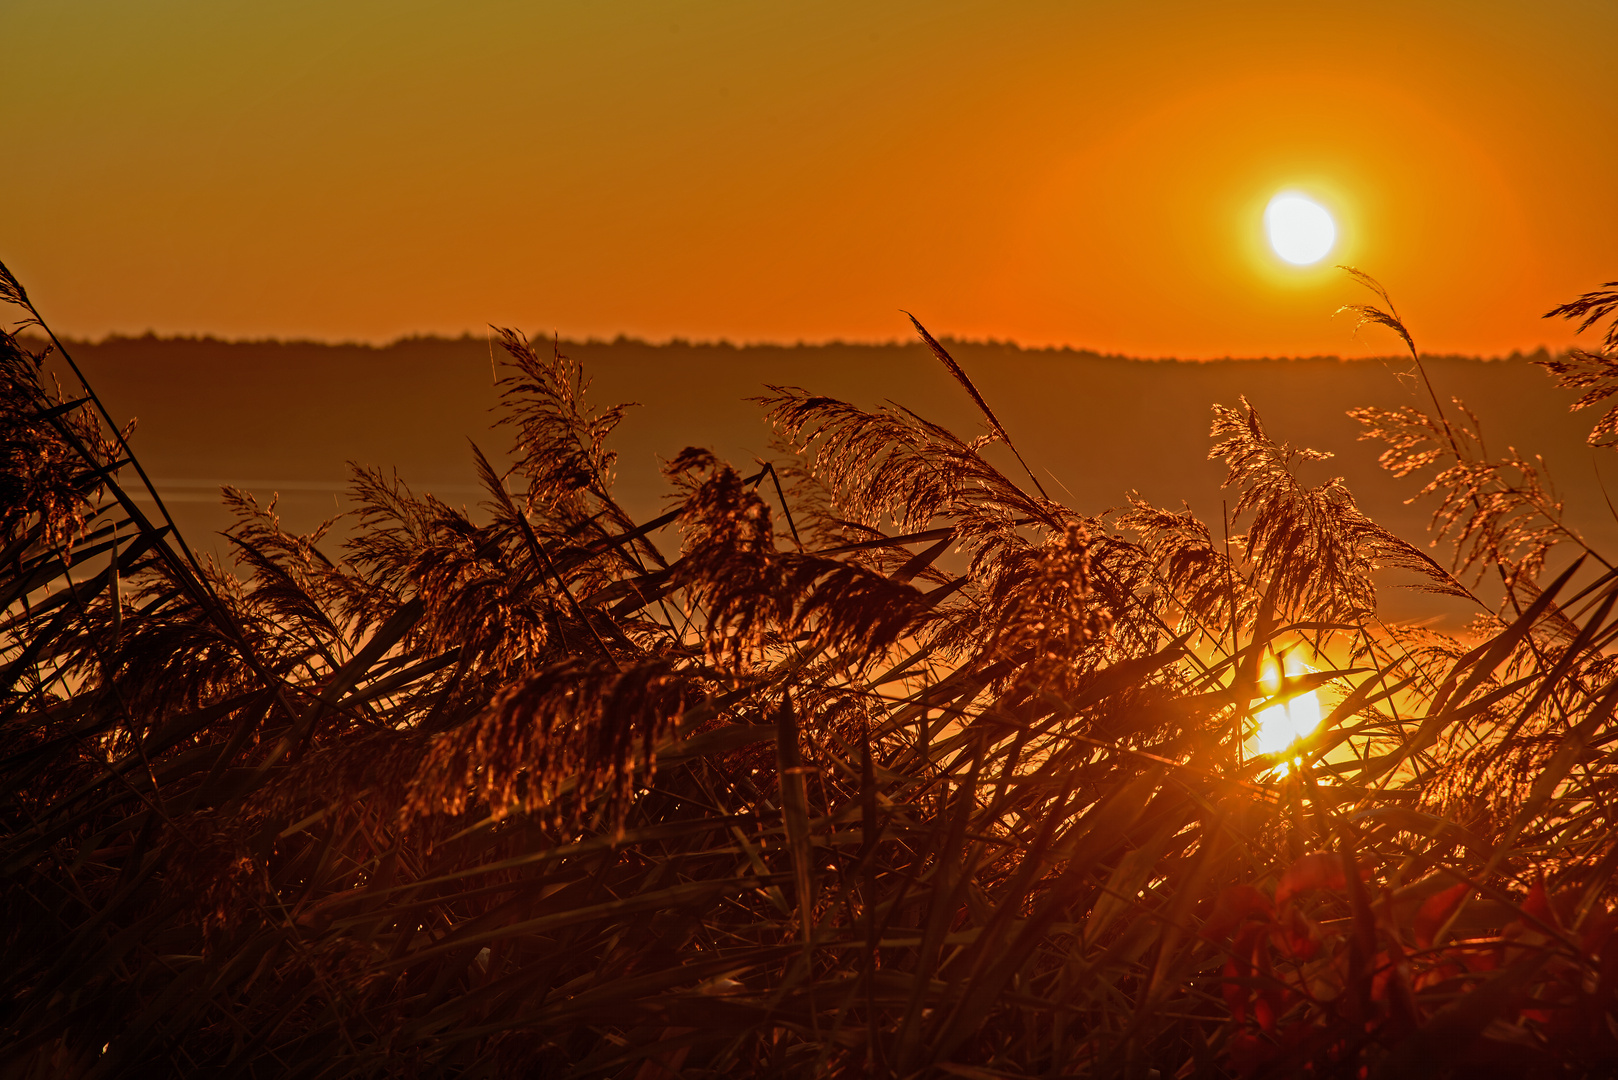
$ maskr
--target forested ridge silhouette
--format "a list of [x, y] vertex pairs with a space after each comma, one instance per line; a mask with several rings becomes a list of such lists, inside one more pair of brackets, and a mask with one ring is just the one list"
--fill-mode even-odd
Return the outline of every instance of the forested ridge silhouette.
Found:
[[[221, 482], [237, 483], [265, 502], [276, 494], [288, 525], [304, 531], [351, 505], [346, 499], [349, 461], [391, 470], [456, 505], [479, 498], [465, 467], [467, 439], [476, 440], [499, 463], [505, 446], [485, 436], [499, 403], [487, 337], [408, 339], [382, 346], [145, 337], [68, 343], [99, 388], [140, 424], [140, 452], [195, 544], [224, 553], [213, 535], [231, 522], [217, 498]], [[1210, 405], [1248, 396], [1278, 438], [1332, 451], [1334, 458], [1305, 474], [1313, 481], [1343, 474], [1366, 512], [1406, 536], [1419, 537], [1431, 511], [1375, 462], [1379, 452], [1345, 411], [1347, 402], [1392, 408], [1421, 401], [1397, 357], [1198, 360], [1152, 360], [944, 338], [1013, 430], [1020, 430], [1043, 482], [1089, 513], [1124, 505], [1131, 489], [1165, 506], [1186, 501], [1202, 517], [1218, 517], [1224, 470], [1205, 459]], [[663, 510], [662, 462], [687, 445], [704, 445], [740, 465], [770, 458], [771, 427], [751, 400], [768, 383], [805, 386], [872, 408], [894, 400], [958, 430], [974, 429], [974, 407], [921, 344], [728, 345], [620, 340], [555, 343], [589, 371], [601, 400], [638, 402], [615, 432], [617, 499], [639, 517]], [[1618, 531], [1601, 486], [1618, 487], [1618, 475], [1567, 420], [1568, 395], [1544, 378], [1541, 353], [1500, 358], [1424, 357], [1438, 382], [1479, 412], [1490, 448], [1523, 447], [1545, 456], [1551, 477], [1581, 530], [1618, 543]], [[1359, 334], [1341, 319], [1344, 346], [1367, 353], [1397, 343], [1391, 335]]]

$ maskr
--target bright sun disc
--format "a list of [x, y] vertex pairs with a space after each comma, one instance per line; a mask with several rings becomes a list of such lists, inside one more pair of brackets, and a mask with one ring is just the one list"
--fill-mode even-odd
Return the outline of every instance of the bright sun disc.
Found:
[[1329, 212], [1317, 203], [1301, 195], [1284, 193], [1276, 195], [1269, 203], [1264, 215], [1266, 229], [1273, 249], [1279, 257], [1291, 264], [1302, 266], [1318, 262], [1330, 252], [1336, 240], [1336, 226]]
[[[1320, 704], [1314, 691], [1308, 691], [1262, 710], [1257, 717], [1259, 726], [1257, 748], [1260, 754], [1279, 754], [1289, 752], [1296, 743], [1314, 734], [1322, 720]], [[1269, 664], [1261, 679], [1260, 688], [1267, 696], [1276, 696], [1282, 691], [1284, 683], [1280, 665]], [[1289, 657], [1285, 678], [1296, 678], [1308, 670]], [[1284, 764], [1279, 771], [1285, 772]]]

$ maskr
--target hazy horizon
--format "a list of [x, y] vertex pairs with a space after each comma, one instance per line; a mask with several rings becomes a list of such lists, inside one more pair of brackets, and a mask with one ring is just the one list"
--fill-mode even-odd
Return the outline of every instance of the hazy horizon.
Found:
[[[264, 336], [233, 337], [209, 333], [161, 333], [149, 330], [140, 333], [110, 332], [99, 337], [60, 337], [65, 346], [99, 347], [124, 342], [192, 343], [225, 345], [348, 348], [380, 351], [420, 343], [488, 343], [499, 348], [492, 334], [409, 333], [378, 340]], [[1082, 357], [1150, 363], [1186, 363], [1327, 361], [1397, 363], [1406, 359], [1400, 352], [1330, 353], [1299, 354], [1151, 355], [1104, 351], [1076, 344], [1025, 345], [1013, 339], [961, 337], [942, 332], [934, 337], [947, 346], [1003, 348], [1030, 353], [1064, 353]], [[906, 348], [919, 344], [919, 338], [798, 340], [794, 341], [667, 338], [656, 339], [622, 333], [610, 337], [554, 338], [560, 347], [613, 347], [747, 349]], [[1465, 360], [1499, 362], [1565, 355], [1567, 347], [1553, 349], [1546, 343], [1533, 348], [1493, 354], [1419, 351], [1422, 359]], [[530, 342], [552, 342], [552, 333], [522, 331]], [[23, 340], [42, 341], [32, 331], [20, 335]]]

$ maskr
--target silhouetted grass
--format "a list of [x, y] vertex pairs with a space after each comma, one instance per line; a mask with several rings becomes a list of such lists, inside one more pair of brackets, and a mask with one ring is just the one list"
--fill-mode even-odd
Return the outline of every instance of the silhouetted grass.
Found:
[[[619, 411], [594, 409], [578, 366], [506, 332], [505, 420], [516, 466], [504, 476], [473, 454], [487, 498], [474, 517], [375, 472], [355, 471], [358, 522], [340, 551], [281, 529], [272, 509], [232, 491], [234, 568], [200, 561], [126, 492], [129, 444], [88, 390], [53, 390], [13, 336], [0, 340], [0, 540], [5, 1072], [20, 1076], [879, 1076], [1578, 1075], [1600, 1072], [1618, 1056], [1613, 898], [1618, 576], [1568, 528], [1532, 460], [1490, 457], [1462, 405], [1357, 412], [1395, 473], [1425, 476], [1454, 572], [1363, 516], [1339, 480], [1308, 487], [1293, 466], [1321, 455], [1274, 443], [1247, 402], [1215, 409], [1213, 454], [1228, 463], [1234, 518], [1216, 526], [1138, 501], [1118, 514], [1088, 515], [1006, 477], [991, 459], [1011, 439], [959, 364], [921, 333], [986, 416], [988, 435], [966, 439], [895, 406], [872, 412], [790, 387], [767, 393], [782, 454], [750, 476], [698, 449], [672, 458], [669, 513], [641, 525], [613, 501], [610, 439]], [[1386, 570], [1478, 606], [1469, 636], [1380, 622], [1373, 575]], [[1316, 692], [1325, 722], [1283, 755], [1255, 752], [1259, 713]], [[1612, 337], [1570, 360], [1600, 374], [1617, 362]], [[1357, 309], [1416, 345], [1378, 285], [1379, 306]], [[1601, 321], [1605, 293], [1552, 313]], [[20, 285], [0, 273], [0, 296], [34, 317]], [[1294, 667], [1278, 686], [1265, 673], [1282, 656]]]

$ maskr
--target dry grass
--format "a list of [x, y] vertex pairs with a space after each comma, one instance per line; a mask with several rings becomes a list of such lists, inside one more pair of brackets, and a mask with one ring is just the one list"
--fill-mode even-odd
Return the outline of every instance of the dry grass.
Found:
[[[969, 441], [896, 407], [873, 412], [785, 387], [764, 399], [784, 443], [782, 460], [750, 476], [693, 449], [669, 465], [673, 510], [642, 526], [612, 499], [611, 411], [594, 411], [577, 366], [505, 332], [512, 473], [474, 461], [489, 496], [474, 517], [377, 474], [355, 474], [360, 522], [341, 552], [282, 530], [272, 512], [233, 492], [235, 567], [204, 564], [126, 494], [129, 444], [90, 392], [55, 392], [13, 336], [0, 341], [2, 685], [5, 1072], [15, 1076], [951, 1076], [1582, 1075], [1614, 1060], [1614, 722], [1618, 581], [1569, 529], [1531, 461], [1494, 457], [1442, 408], [1361, 415], [1396, 473], [1426, 473], [1457, 576], [1361, 515], [1339, 481], [1308, 487], [1248, 405], [1216, 410], [1213, 434], [1235, 495], [1234, 533], [1137, 502], [1119, 516], [1083, 514], [1005, 476], [992, 462], [1009, 437], [963, 370], [926, 338], [985, 414], [989, 434]], [[1464, 639], [1378, 621], [1374, 572], [1479, 602], [1476, 634]], [[1327, 720], [1282, 763], [1251, 749], [1257, 713], [1307, 691], [1321, 694]], [[1271, 688], [1262, 667], [1287, 652], [1316, 670]], [[1603, 391], [1615, 361], [1611, 332], [1602, 353], [1575, 354]], [[1592, 294], [1552, 314], [1601, 320], [1612, 294]], [[1379, 306], [1359, 310], [1416, 347], [1378, 285]], [[35, 315], [8, 273], [3, 298]]]

